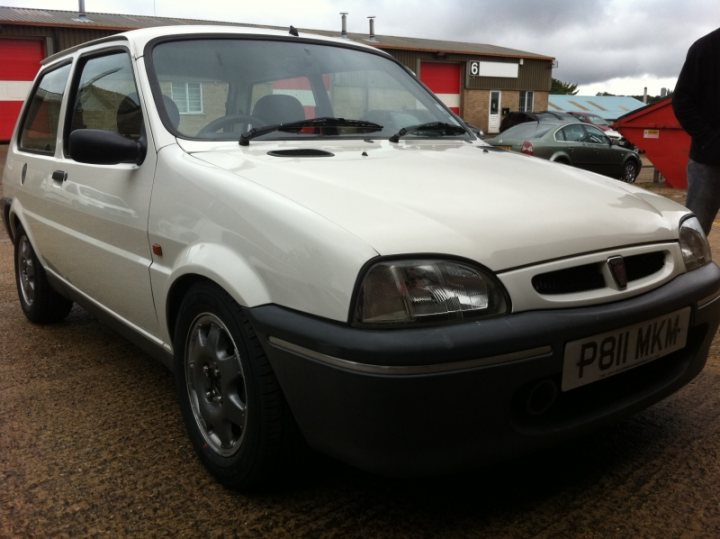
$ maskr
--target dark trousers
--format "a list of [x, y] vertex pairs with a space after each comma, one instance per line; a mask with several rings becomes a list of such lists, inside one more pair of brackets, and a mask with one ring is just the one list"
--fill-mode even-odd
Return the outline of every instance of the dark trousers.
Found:
[[720, 165], [709, 165], [696, 162], [691, 159], [688, 163], [687, 171], [688, 175], [688, 188], [686, 206], [696, 215], [707, 235], [710, 231], [714, 220], [720, 208]]

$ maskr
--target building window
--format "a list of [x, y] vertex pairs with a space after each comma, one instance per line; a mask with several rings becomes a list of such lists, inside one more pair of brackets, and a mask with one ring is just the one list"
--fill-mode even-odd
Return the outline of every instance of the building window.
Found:
[[533, 105], [534, 91], [520, 91], [519, 108], [519, 112], [529, 112], [533, 111]]
[[203, 109], [202, 88], [200, 83], [177, 83], [173, 82], [171, 88], [171, 94], [173, 101], [177, 104], [180, 114], [199, 114], [203, 113]]

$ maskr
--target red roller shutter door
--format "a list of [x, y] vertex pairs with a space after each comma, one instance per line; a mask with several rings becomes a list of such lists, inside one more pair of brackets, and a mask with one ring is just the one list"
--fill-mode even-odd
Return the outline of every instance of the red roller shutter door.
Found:
[[0, 141], [6, 141], [10, 139], [24, 100], [28, 94], [32, 81], [40, 66], [40, 62], [44, 57], [44, 51], [43, 42], [38, 40], [22, 40], [0, 39]]
[[422, 62], [420, 73], [420, 79], [424, 83], [455, 113], [459, 113], [460, 109], [461, 79], [461, 66], [457, 64]]

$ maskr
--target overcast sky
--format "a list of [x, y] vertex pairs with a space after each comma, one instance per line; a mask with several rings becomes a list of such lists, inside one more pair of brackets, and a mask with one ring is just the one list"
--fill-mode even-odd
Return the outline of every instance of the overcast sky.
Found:
[[[579, 84], [580, 95], [592, 95], [604, 91], [620, 95], [642, 95], [645, 86], [650, 95], [658, 95], [662, 87], [673, 89], [688, 47], [696, 39], [720, 26], [720, 1], [716, 0], [190, 0], [85, 0], [86, 12], [119, 13], [278, 25], [340, 31], [340, 11], [348, 12], [348, 31], [365, 33], [368, 28], [367, 16], [376, 15], [375, 30], [378, 35], [395, 35], [491, 44], [556, 57], [558, 64], [552, 76], [564, 82]], [[78, 0], [0, 0], [0, 5], [77, 11]]]

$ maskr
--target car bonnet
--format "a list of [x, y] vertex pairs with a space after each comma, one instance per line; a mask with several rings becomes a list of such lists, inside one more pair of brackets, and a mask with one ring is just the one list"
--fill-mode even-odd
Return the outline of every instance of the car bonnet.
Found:
[[326, 141], [303, 151], [310, 142], [254, 142], [248, 147], [193, 151], [196, 158], [231, 172], [245, 181], [252, 181], [312, 211], [367, 242], [382, 255], [417, 253], [441, 253], [474, 259], [497, 271], [573, 255], [621, 246], [677, 239], [677, 222], [687, 210], [672, 201], [618, 181], [567, 166], [465, 142], [425, 141], [386, 142]]

